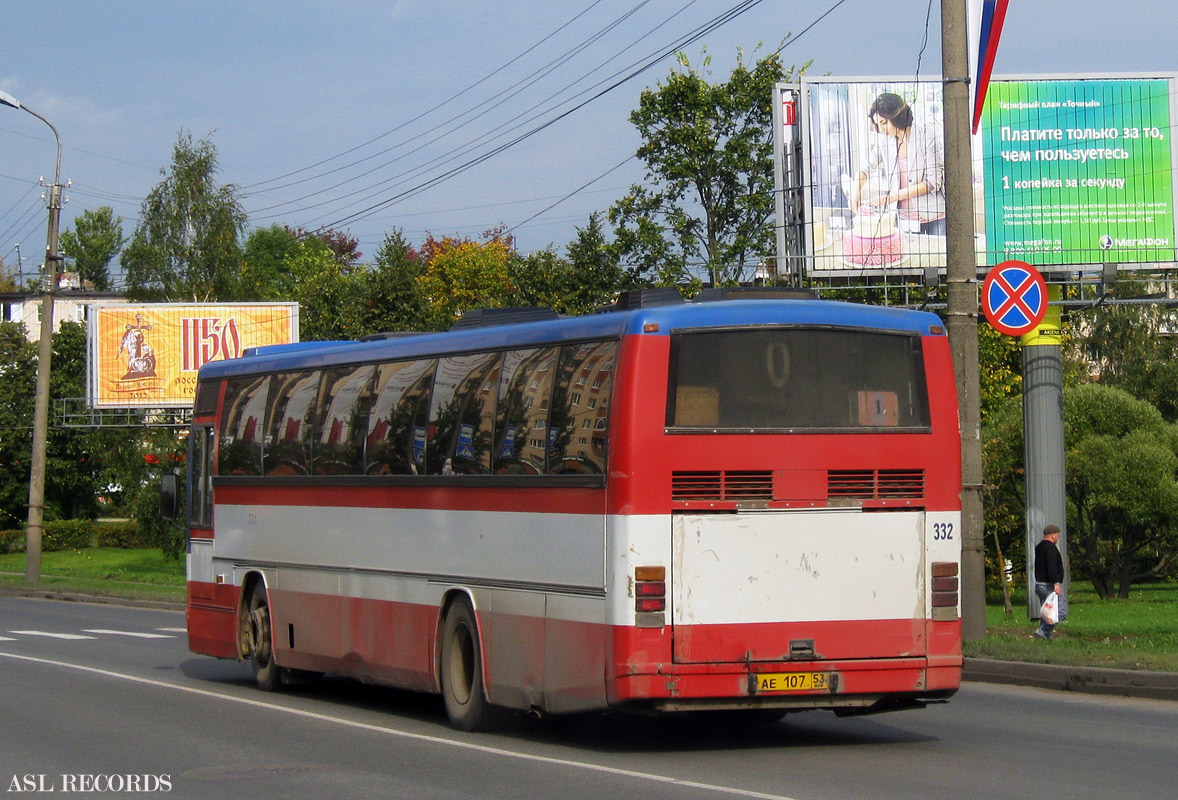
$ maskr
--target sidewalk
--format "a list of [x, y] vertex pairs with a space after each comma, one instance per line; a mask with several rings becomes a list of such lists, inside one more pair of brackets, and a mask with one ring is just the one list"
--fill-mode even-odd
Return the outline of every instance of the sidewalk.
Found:
[[966, 658], [962, 678], [967, 681], [1029, 686], [1064, 691], [1178, 701], [1178, 673], [1142, 671], [1093, 667], [1071, 666]]

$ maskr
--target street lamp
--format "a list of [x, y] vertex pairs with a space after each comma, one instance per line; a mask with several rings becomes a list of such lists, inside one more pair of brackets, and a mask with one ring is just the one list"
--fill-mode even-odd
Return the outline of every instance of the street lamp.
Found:
[[26, 549], [26, 581], [32, 583], [40, 581], [43, 530], [44, 496], [48, 428], [53, 319], [53, 296], [58, 280], [58, 238], [61, 201], [60, 169], [61, 157], [61, 142], [56, 128], [42, 115], [23, 105], [7, 93], [0, 91], [0, 104], [23, 110], [43, 121], [53, 131], [58, 149], [53, 183], [49, 188], [48, 208], [49, 212], [42, 299], [41, 323], [36, 384]]

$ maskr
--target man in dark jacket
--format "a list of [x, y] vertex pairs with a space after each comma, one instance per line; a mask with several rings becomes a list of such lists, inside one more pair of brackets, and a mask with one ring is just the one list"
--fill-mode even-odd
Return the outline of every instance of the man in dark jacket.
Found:
[[[1060, 527], [1048, 524], [1043, 531], [1043, 539], [1035, 546], [1034, 559], [1035, 593], [1041, 605], [1052, 592], [1062, 597], [1062, 585], [1064, 578], [1064, 569], [1063, 560], [1058, 548]], [[1039, 627], [1034, 635], [1039, 638], [1051, 640], [1054, 625], [1041, 618]]]

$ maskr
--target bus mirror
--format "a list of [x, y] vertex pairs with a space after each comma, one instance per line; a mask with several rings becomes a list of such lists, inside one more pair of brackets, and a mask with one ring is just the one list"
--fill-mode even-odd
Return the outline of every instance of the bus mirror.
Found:
[[161, 476], [160, 512], [162, 519], [169, 521], [175, 521], [179, 515], [179, 484], [178, 477], [174, 472]]

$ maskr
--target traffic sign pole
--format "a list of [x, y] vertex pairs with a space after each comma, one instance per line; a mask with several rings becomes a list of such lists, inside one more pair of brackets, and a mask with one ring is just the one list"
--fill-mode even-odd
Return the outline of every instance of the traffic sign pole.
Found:
[[[1024, 463], [1025, 469], [1026, 507], [1027, 599], [1028, 617], [1039, 617], [1039, 602], [1034, 590], [1034, 549], [1046, 524], [1056, 524], [1061, 530], [1058, 548], [1067, 566], [1067, 536], [1061, 342], [1061, 316], [1058, 304], [1048, 307], [1039, 326], [1021, 336], [1023, 363]], [[1060, 300], [1060, 286], [1049, 286], [1049, 300]], [[1068, 594], [1067, 576], [1069, 572], [1065, 567], [1064, 597]]]

